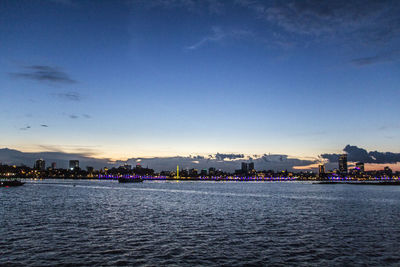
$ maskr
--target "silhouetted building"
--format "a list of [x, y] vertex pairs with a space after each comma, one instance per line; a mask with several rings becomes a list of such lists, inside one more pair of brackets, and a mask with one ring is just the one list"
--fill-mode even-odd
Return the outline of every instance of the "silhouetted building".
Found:
[[86, 166], [87, 172], [92, 173], [93, 173], [94, 169], [92, 166], [88, 166], [87, 167]]
[[255, 170], [254, 163], [255, 162], [250, 162], [248, 165], [248, 171], [252, 172], [253, 171]]
[[340, 174], [345, 175], [346, 175], [348, 171], [347, 162], [347, 154], [342, 154], [341, 156], [340, 154], [339, 161], [339, 170]]
[[357, 162], [356, 164], [356, 168], [360, 173], [364, 173], [365, 169], [364, 164], [363, 162]]
[[248, 164], [244, 162], [242, 162], [241, 165], [241, 169], [242, 173], [248, 173], [248, 171], [249, 167], [248, 169]]
[[132, 170], [132, 166], [133, 165], [125, 164], [122, 166], [119, 167], [122, 168], [126, 170]]
[[42, 159], [38, 159], [35, 163], [35, 169], [38, 170], [45, 170], [45, 161]]
[[210, 167], [209, 170], [209, 176], [214, 176], [216, 171], [216, 169], [212, 167]]
[[189, 172], [189, 176], [192, 177], [197, 177], [198, 175], [198, 170], [196, 169], [190, 169]]
[[385, 167], [384, 168], [384, 175], [389, 176], [391, 177], [393, 173], [391, 169], [389, 169], [391, 168], [387, 166]]
[[70, 160], [69, 163], [69, 169], [71, 170], [78, 169], [79, 167], [79, 160]]
[[207, 176], [207, 169], [202, 169], [200, 175], [203, 176]]
[[51, 164], [51, 168], [54, 170], [57, 168], [56, 163], [57, 162], [52, 162]]

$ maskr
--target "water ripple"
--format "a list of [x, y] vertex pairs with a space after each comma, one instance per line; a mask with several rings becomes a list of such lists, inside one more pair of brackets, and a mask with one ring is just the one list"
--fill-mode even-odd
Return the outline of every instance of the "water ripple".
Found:
[[0, 265], [34, 265], [38, 266], [75, 265], [129, 266], [184, 265], [240, 266], [245, 265], [297, 265], [301, 266], [320, 265], [340, 266], [345, 265], [361, 265], [398, 266], [400, 262], [398, 252], [400, 248], [400, 196], [398, 187], [375, 188], [367, 186], [363, 187], [316, 185], [305, 183], [256, 183], [148, 182], [124, 185], [108, 181], [46, 181], [31, 181], [20, 188], [3, 188], [0, 192], [0, 237]]

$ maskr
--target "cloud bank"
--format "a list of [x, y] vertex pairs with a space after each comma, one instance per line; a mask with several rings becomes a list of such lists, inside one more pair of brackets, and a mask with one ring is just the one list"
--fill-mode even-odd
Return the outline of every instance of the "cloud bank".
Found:
[[[362, 148], [355, 146], [348, 145], [342, 150], [347, 153], [348, 157], [348, 161], [356, 162], [360, 161], [361, 162], [367, 163], [388, 164], [400, 162], [400, 153], [386, 152], [371, 151], [369, 152]], [[328, 160], [330, 162], [338, 162], [340, 154], [322, 154], [321, 157]]]

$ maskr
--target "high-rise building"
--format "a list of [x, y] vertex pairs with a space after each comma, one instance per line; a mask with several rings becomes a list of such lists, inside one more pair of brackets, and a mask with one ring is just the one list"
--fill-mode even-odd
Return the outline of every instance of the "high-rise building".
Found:
[[365, 170], [364, 163], [362, 162], [357, 162], [356, 165], [356, 169], [361, 173], [363, 173]]
[[325, 165], [324, 164], [320, 164], [319, 167], [319, 177], [323, 177], [325, 174]]
[[69, 169], [71, 170], [78, 169], [79, 167], [79, 160], [70, 160], [69, 163]]
[[35, 163], [35, 169], [38, 170], [45, 170], [45, 161], [42, 159], [38, 159]]
[[52, 162], [51, 165], [51, 167], [53, 170], [57, 168], [56, 163], [57, 162]]
[[254, 162], [250, 162], [249, 164], [248, 162], [248, 169], [251, 173], [255, 168], [254, 167]]
[[341, 156], [340, 154], [339, 161], [339, 170], [341, 174], [346, 175], [348, 171], [347, 162], [347, 154], [342, 154]]
[[248, 171], [248, 164], [244, 162], [242, 162], [241, 165], [241, 169], [242, 173], [247, 173]]

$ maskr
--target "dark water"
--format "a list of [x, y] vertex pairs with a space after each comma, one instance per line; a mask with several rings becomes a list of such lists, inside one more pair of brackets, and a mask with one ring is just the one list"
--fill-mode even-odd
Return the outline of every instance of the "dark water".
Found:
[[400, 187], [390, 186], [315, 185], [304, 183], [267, 182], [263, 183], [207, 182], [145, 182], [141, 184], [119, 184], [113, 181], [61, 181], [48, 180], [36, 182], [32, 181], [21, 187], [0, 189], [0, 265], [105, 265], [147, 265], [151, 266], [168, 265], [223, 265], [227, 266], [246, 265], [327, 265], [332, 266], [355, 265], [400, 265]]

